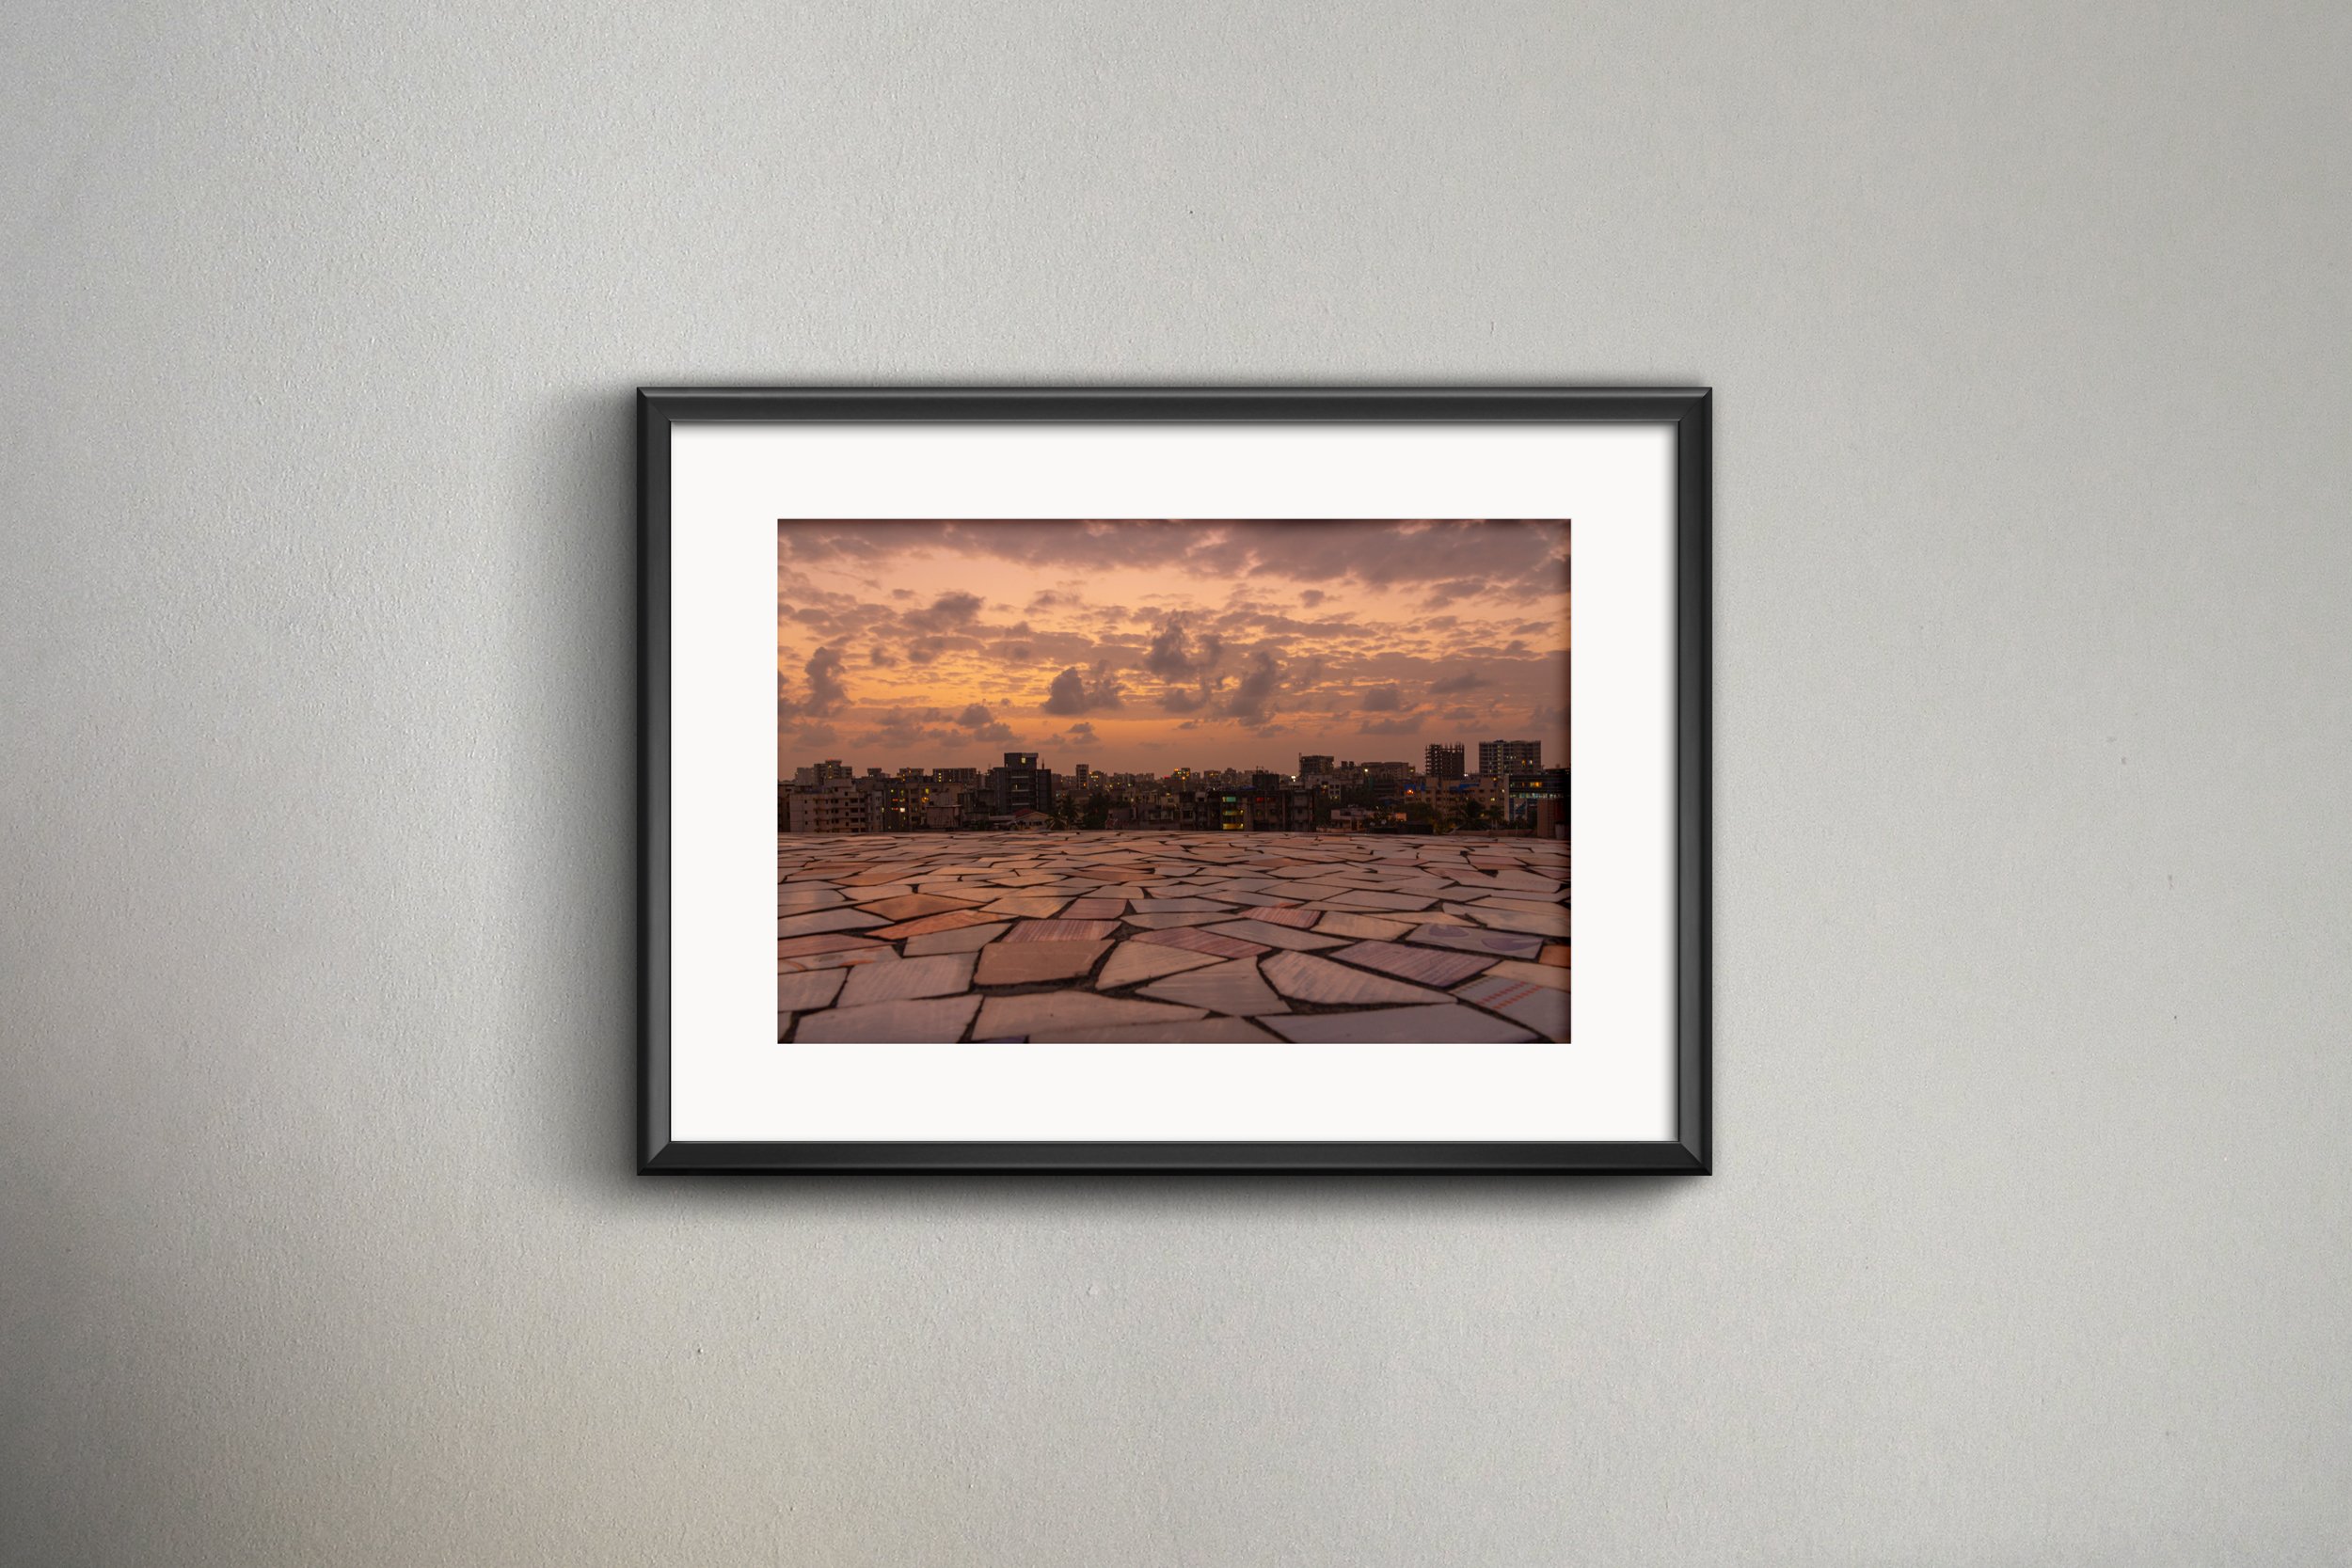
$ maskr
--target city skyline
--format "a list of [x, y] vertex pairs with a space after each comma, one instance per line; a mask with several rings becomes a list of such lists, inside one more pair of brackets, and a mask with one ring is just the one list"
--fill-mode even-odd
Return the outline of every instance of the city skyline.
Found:
[[[1009, 761], [1016, 755], [1035, 756], [1038, 766], [1064, 778], [1075, 778], [1082, 767], [1090, 776], [1169, 778], [1181, 772], [1209, 777], [1216, 774], [1270, 772], [1290, 779], [1303, 779], [1311, 770], [1303, 765], [1323, 752], [1201, 768], [1180, 762], [1155, 768], [1124, 768], [1106, 766], [1082, 755], [1057, 768], [1053, 756], [1018, 748], [991, 756], [988, 766]], [[988, 768], [966, 763], [907, 763], [893, 767], [845, 755], [823, 756], [809, 755], [779, 759], [778, 784], [811, 782], [798, 777], [805, 772], [821, 774], [829, 767], [839, 769], [829, 776], [847, 782], [874, 773], [896, 777], [904, 772], [927, 775], [945, 769], [965, 769], [984, 776]], [[1422, 759], [1370, 753], [1355, 758], [1329, 755], [1333, 768], [1409, 767], [1417, 775], [1456, 781], [1479, 776], [1479, 769], [1466, 760], [1474, 754], [1468, 744], [1438, 742], [1422, 748]], [[1428, 753], [1442, 749], [1463, 753], [1453, 760], [1464, 771], [1438, 774], [1427, 768]], [[1540, 771], [1555, 765], [1539, 752], [1534, 764], [1508, 771]], [[1498, 744], [1528, 744], [1522, 742], [1479, 742], [1481, 746]]]
[[828, 756], [884, 769], [990, 765], [1008, 751], [1036, 751], [1064, 775], [1081, 762], [1113, 773], [1261, 767], [1287, 773], [1302, 752], [1370, 760], [1419, 760], [1427, 746], [1504, 736], [1539, 740], [1547, 765], [1569, 765], [1569, 523], [1488, 519], [1230, 520], [779, 520], [777, 562], [778, 776]]

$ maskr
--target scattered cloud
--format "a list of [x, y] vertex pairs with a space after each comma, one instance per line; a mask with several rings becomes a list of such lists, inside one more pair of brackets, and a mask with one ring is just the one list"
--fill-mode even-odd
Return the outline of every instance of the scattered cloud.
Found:
[[1207, 691], [1179, 687], [1170, 687], [1159, 693], [1155, 699], [1157, 705], [1164, 711], [1176, 714], [1192, 713], [1206, 705], [1210, 699]]
[[780, 718], [795, 717], [822, 718], [834, 712], [848, 701], [848, 693], [839, 676], [843, 662], [840, 654], [831, 646], [821, 646], [815, 651], [803, 667], [808, 687], [808, 696], [794, 701], [786, 694], [784, 673], [779, 670], [779, 697], [778, 709]]
[[957, 591], [939, 595], [929, 610], [906, 613], [903, 619], [908, 626], [936, 630], [967, 626], [978, 617], [984, 602], [979, 596], [966, 592]]
[[1117, 708], [1122, 705], [1121, 687], [1115, 675], [1098, 668], [1091, 681], [1074, 666], [1065, 669], [1052, 680], [1041, 712], [1057, 715], [1075, 715], [1102, 709]]
[[1142, 661], [1146, 671], [1172, 683], [1194, 679], [1216, 666], [1222, 655], [1221, 640], [1212, 631], [1196, 640], [1191, 636], [1184, 614], [1169, 615], [1154, 635]]
[[1423, 715], [1408, 714], [1393, 718], [1368, 721], [1362, 725], [1358, 733], [1367, 736], [1408, 736], [1420, 733], [1423, 725]]
[[[1086, 746], [1111, 767], [1270, 765], [1283, 748], [1343, 751], [1359, 736], [1427, 734], [1445, 739], [1534, 732], [1565, 753], [1568, 525], [1502, 520], [794, 520], [777, 526], [779, 761], [811, 761], [814, 730], [839, 728], [830, 751], [862, 767], [983, 763], [1027, 721], [1023, 748]], [[1040, 714], [1065, 727], [1045, 734]]]
[[1222, 714], [1247, 725], [1263, 726], [1272, 718], [1272, 705], [1280, 682], [1280, 669], [1272, 655], [1262, 649], [1254, 653], [1248, 669], [1221, 705]]

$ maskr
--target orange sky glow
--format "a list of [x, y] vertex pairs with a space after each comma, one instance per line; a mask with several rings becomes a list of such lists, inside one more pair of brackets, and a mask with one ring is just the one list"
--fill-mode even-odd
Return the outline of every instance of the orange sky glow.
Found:
[[1257, 767], [1289, 774], [1301, 752], [1419, 764], [1428, 742], [1463, 742], [1472, 770], [1480, 739], [1540, 739], [1546, 766], [1569, 765], [1569, 524], [1563, 519], [897, 521], [780, 520], [777, 559], [778, 774], [832, 756], [863, 769], [993, 765], [1006, 750], [1036, 751], [1059, 774], [1082, 761], [1113, 773]]

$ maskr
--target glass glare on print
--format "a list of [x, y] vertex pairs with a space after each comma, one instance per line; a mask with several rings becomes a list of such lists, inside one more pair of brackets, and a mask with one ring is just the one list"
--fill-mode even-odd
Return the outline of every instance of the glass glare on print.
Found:
[[792, 1043], [1152, 1041], [1373, 1043], [1566, 1041], [1569, 1030], [1569, 524], [1565, 520], [785, 519], [777, 523], [777, 1031]]

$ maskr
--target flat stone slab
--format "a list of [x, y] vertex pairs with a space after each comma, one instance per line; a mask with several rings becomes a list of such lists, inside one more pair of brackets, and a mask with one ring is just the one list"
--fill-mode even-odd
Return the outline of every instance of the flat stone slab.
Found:
[[907, 936], [903, 950], [909, 957], [975, 951], [996, 939], [1009, 927], [1004, 922], [935, 930]]
[[1008, 941], [992, 943], [981, 950], [974, 980], [981, 986], [1002, 986], [1083, 979], [1111, 944], [1107, 940], [1086, 942], [1021, 942]]
[[1489, 928], [1546, 936], [1564, 937], [1569, 935], [1570, 916], [1567, 909], [1555, 907], [1541, 911], [1528, 911], [1478, 906], [1469, 911], [1473, 918]]
[[926, 936], [970, 927], [1002, 924], [986, 913], [967, 909], [959, 909], [889, 926], [872, 928], [868, 934], [879, 939], [895, 940]]
[[1221, 958], [1254, 958], [1266, 951], [1266, 946], [1209, 930], [1185, 927], [1145, 931], [1134, 939], [1137, 942], [1172, 947]]
[[1232, 906], [1214, 900], [1199, 897], [1148, 897], [1132, 900], [1135, 911], [1140, 913], [1158, 913], [1209, 911], [1231, 912]]
[[1340, 944], [1341, 940], [1252, 918], [1216, 926], [1206, 928], [1212, 933], [1266, 947], [1306, 951], [1333, 947]]
[[1565, 1041], [1568, 1036], [1570, 1002], [1569, 992], [1510, 978], [1483, 976], [1454, 988], [1454, 995], [1502, 1015], [1551, 1040]]
[[897, 951], [886, 944], [851, 949], [812, 953], [779, 958], [779, 973], [802, 973], [834, 968], [854, 967], [877, 963], [894, 963], [901, 961]]
[[794, 1037], [797, 1043], [935, 1043], [960, 1040], [981, 1002], [974, 992], [923, 1000], [902, 1000], [802, 1014]]
[[874, 900], [860, 900], [859, 906], [864, 911], [890, 922], [903, 922], [949, 911], [968, 909], [974, 901], [921, 893], [913, 893]]
[[1429, 946], [1374, 941], [1334, 950], [1329, 957], [1400, 978], [1440, 988], [1451, 986], [1503, 961], [1490, 955], [1454, 951]]
[[1537, 962], [1513, 959], [1498, 961], [1488, 973], [1490, 977], [1516, 980], [1548, 989], [1565, 991], [1570, 990], [1570, 971], [1565, 967]]
[[1059, 895], [1037, 895], [1024, 894], [999, 896], [982, 906], [986, 913], [993, 915], [1030, 917], [1050, 917], [1062, 912], [1064, 905], [1071, 901]]
[[[1093, 1029], [1190, 1022], [1206, 1016], [1204, 1009], [1099, 995], [1091, 991], [1068, 990], [987, 997], [975, 1028], [975, 1038], [998, 1039], [1047, 1032], [1083, 1034]], [[1010, 950], [1000, 946], [988, 949], [992, 953]]]
[[1425, 895], [1359, 890], [1337, 894], [1323, 901], [1346, 909], [1414, 911], [1425, 910], [1438, 901], [1435, 897]]
[[788, 938], [777, 942], [777, 952], [779, 958], [861, 949], [888, 952], [887, 946], [867, 937], [844, 933], [820, 933], [813, 935]]
[[854, 970], [841, 994], [840, 1005], [845, 1007], [882, 1002], [961, 993], [969, 988], [974, 968], [974, 956], [950, 954], [903, 958], [897, 963], [862, 966]]
[[1537, 960], [1543, 964], [1567, 968], [1570, 964], [1570, 944], [1565, 943], [1546, 943]]
[[1445, 993], [1377, 975], [1311, 954], [1285, 952], [1269, 956], [1261, 966], [1263, 974], [1286, 997], [1311, 1004], [1334, 1006], [1377, 1006], [1410, 1003], [1434, 1003], [1445, 1001]]
[[1003, 940], [1008, 943], [1041, 942], [1092, 941], [1111, 938], [1117, 932], [1119, 922], [1113, 921], [1043, 919], [1020, 921]]
[[1556, 898], [1537, 899], [1519, 895], [1495, 895], [1472, 900], [1470, 907], [1476, 909], [1506, 910], [1548, 915], [1561, 907]]
[[1139, 994], [1152, 1000], [1205, 1008], [1218, 1014], [1253, 1016], [1291, 1010], [1264, 981], [1254, 959], [1242, 958], [1216, 962], [1209, 966], [1167, 976], [1143, 987]]
[[1071, 901], [1068, 906], [1057, 912], [1064, 918], [1078, 919], [1098, 919], [1116, 918], [1126, 911], [1127, 899], [1091, 895], [1079, 897]]
[[1229, 910], [1215, 911], [1129, 914], [1124, 924], [1138, 930], [1166, 929], [1210, 926], [1230, 920], [1236, 911]]
[[780, 939], [804, 935], [865, 928], [886, 924], [882, 918], [853, 909], [838, 909], [779, 916], [776, 932]]
[[848, 901], [845, 895], [829, 885], [818, 884], [800, 885], [786, 884], [778, 886], [777, 908], [779, 915], [845, 906]]
[[1492, 930], [1478, 927], [1440, 926], [1424, 926], [1413, 931], [1409, 939], [1413, 942], [1468, 952], [1489, 953], [1502, 957], [1529, 958], [1537, 954], [1544, 945], [1540, 939], [1527, 934]]
[[1112, 990], [1224, 961], [1212, 955], [1184, 950], [1162, 944], [1131, 941], [1120, 943], [1094, 979], [1097, 990]]
[[1375, 1009], [1358, 1012], [1309, 1015], [1279, 1015], [1264, 1019], [1263, 1025], [1288, 1040], [1302, 1043], [1490, 1043], [1521, 1042], [1534, 1038], [1532, 1032], [1459, 1004]]
[[778, 979], [778, 1011], [803, 1011], [830, 1006], [841, 990], [845, 976], [849, 972], [845, 967], [833, 969], [780, 974]]
[[1346, 911], [1320, 912], [1312, 928], [1322, 935], [1359, 940], [1391, 940], [1403, 937], [1413, 929], [1410, 925], [1390, 918]]
[[1279, 1037], [1246, 1019], [1235, 1017], [1212, 1017], [1195, 1022], [1151, 1025], [1117, 1026], [1093, 1030], [1046, 1031], [1027, 1037], [1032, 1043], [1277, 1043]]

